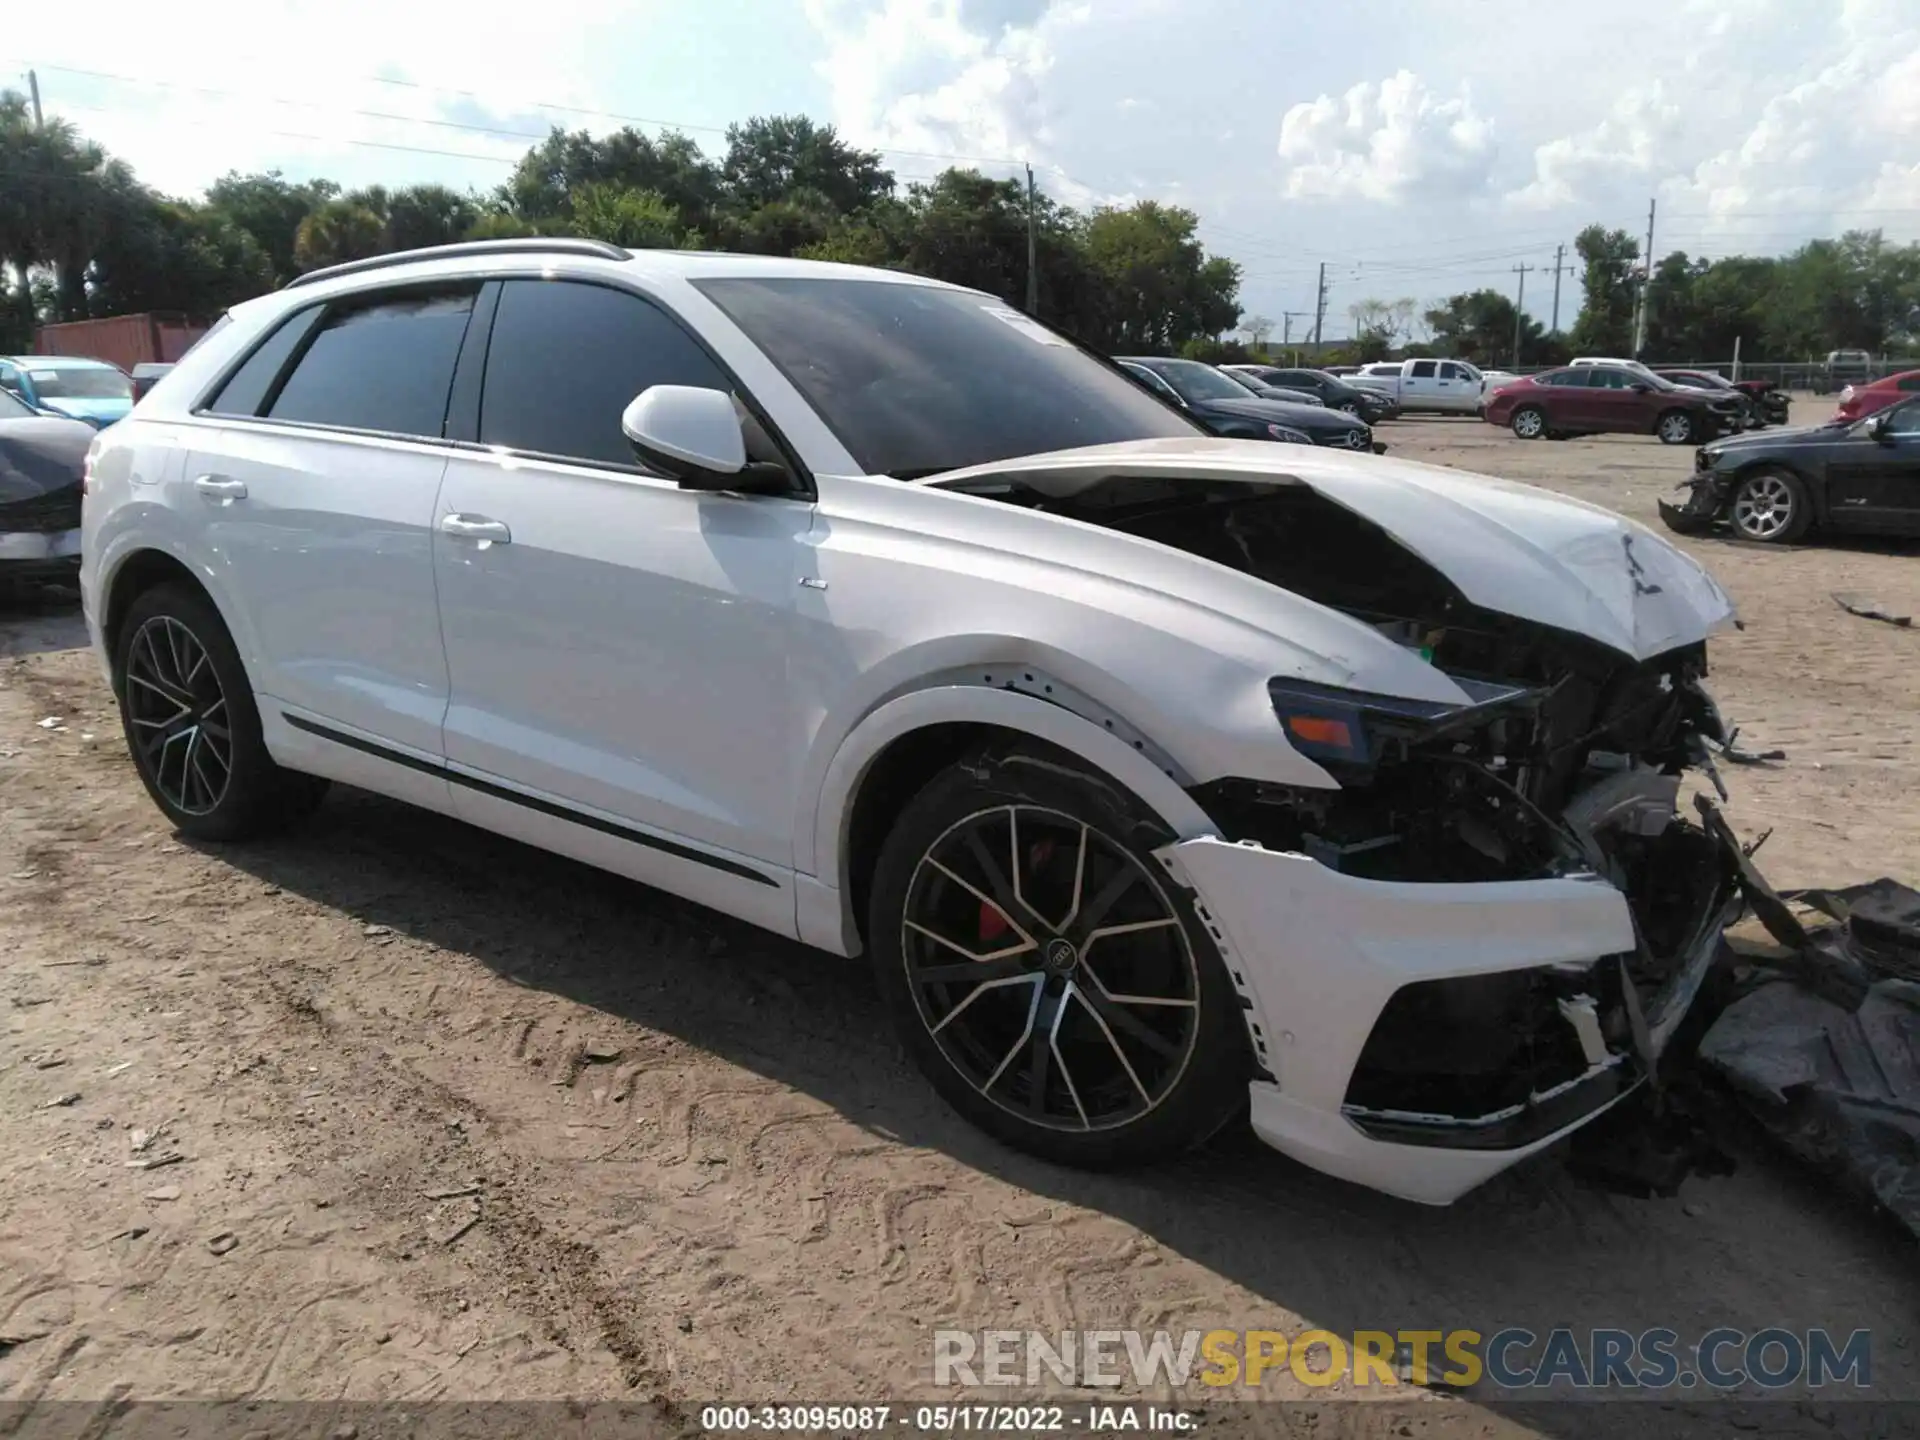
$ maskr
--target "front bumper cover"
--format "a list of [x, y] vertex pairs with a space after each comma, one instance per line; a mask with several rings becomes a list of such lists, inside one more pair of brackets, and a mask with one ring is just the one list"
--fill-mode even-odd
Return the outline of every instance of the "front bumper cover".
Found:
[[1316, 1169], [1413, 1201], [1443, 1205], [1596, 1117], [1640, 1085], [1700, 987], [1739, 904], [1730, 875], [1716, 895], [1703, 898], [1701, 924], [1676, 958], [1664, 988], [1637, 1012], [1633, 1043], [1589, 1052], [1587, 1071], [1506, 1111], [1466, 1121], [1443, 1115], [1365, 1110], [1347, 1103], [1363, 1052], [1394, 995], [1419, 983], [1529, 971], [1619, 973], [1640, 942], [1625, 896], [1598, 877], [1457, 884], [1382, 882], [1343, 875], [1306, 856], [1205, 837], [1169, 845], [1159, 855], [1176, 878], [1190, 887], [1242, 1000], [1262, 1076], [1251, 1084], [1252, 1123], [1260, 1139]]

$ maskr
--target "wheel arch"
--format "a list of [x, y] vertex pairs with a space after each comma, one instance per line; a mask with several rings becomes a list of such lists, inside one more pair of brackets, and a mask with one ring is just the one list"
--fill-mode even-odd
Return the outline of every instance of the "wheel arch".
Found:
[[138, 596], [162, 584], [179, 582], [204, 597], [220, 616], [230, 635], [235, 633], [225, 608], [200, 574], [170, 551], [146, 546], [132, 551], [117, 561], [104, 581], [100, 625], [109, 665], [117, 655], [121, 628], [129, 610]]
[[1124, 738], [1125, 724], [1109, 716], [1097, 723], [1052, 700], [982, 684], [950, 684], [915, 690], [875, 708], [842, 742], [828, 768], [807, 835], [812, 851], [811, 872], [839, 894], [839, 935], [815, 939], [851, 954], [861, 951], [865, 902], [875, 862], [899, 809], [943, 768], [994, 743], [1033, 745], [1094, 772], [1148, 806], [1180, 840], [1217, 832], [1217, 828], [1143, 736]]

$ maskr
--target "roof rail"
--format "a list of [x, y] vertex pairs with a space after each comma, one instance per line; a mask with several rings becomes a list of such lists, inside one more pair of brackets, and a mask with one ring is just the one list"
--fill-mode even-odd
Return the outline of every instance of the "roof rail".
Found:
[[447, 259], [521, 253], [556, 253], [623, 261], [632, 259], [630, 252], [606, 241], [576, 237], [511, 237], [498, 239], [460, 242], [385, 254], [342, 263], [308, 272], [291, 279], [282, 288], [294, 288], [346, 275], [361, 273], [428, 259]]

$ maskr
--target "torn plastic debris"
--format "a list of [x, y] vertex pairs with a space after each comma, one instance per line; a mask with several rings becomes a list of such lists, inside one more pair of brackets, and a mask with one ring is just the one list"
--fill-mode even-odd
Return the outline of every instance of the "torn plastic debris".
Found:
[[1893, 1213], [1911, 1232], [1920, 1237], [1920, 893], [1889, 878], [1843, 890], [1804, 892], [1796, 897], [1830, 920], [1808, 929], [1779, 901], [1789, 923], [1784, 933], [1761, 916], [1780, 947], [1739, 945], [1736, 952], [1761, 969], [1758, 985], [1726, 1007], [1701, 1040], [1699, 1057], [1730, 1082], [1744, 1104], [1792, 1153], [1834, 1174]]

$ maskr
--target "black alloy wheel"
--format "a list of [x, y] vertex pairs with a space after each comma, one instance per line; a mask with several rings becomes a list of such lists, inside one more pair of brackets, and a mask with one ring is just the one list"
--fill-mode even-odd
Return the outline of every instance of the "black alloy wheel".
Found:
[[1248, 1043], [1244, 1014], [1190, 898], [1161, 867], [1152, 851], [1171, 837], [1129, 797], [1097, 778], [1044, 768], [1017, 757], [951, 766], [904, 809], [875, 872], [868, 926], [877, 978], [914, 1060], [946, 1099], [970, 1119], [1011, 1144], [1061, 1163], [1100, 1166], [1154, 1158], [1205, 1140], [1246, 1100]]
[[251, 684], [226, 626], [207, 596], [185, 585], [169, 582], [140, 593], [114, 628], [113, 677], [127, 742], [139, 776], [158, 807], [181, 833], [201, 840], [234, 840], [276, 829], [309, 813], [324, 797], [328, 781], [277, 766], [267, 751]]
[[145, 620], [130, 638], [124, 675], [127, 721], [143, 771], [170, 806], [185, 816], [204, 816], [216, 809], [231, 783], [233, 771], [233, 738], [228, 701], [206, 646], [181, 619], [161, 613]]

